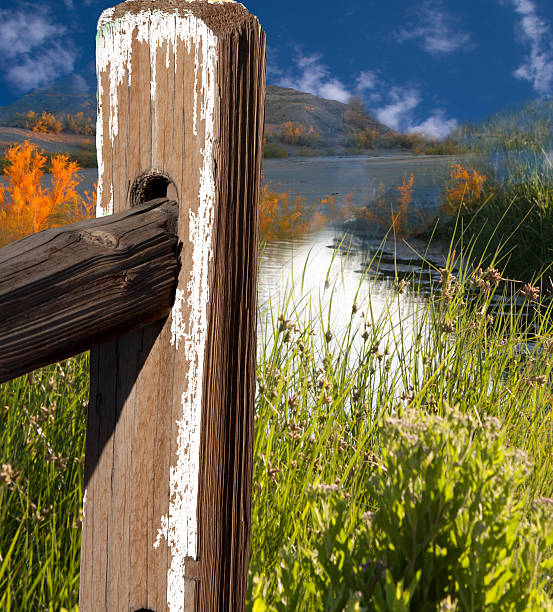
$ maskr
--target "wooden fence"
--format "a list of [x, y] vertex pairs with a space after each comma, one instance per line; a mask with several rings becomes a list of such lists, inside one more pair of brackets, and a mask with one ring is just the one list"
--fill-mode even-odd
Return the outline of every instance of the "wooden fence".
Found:
[[223, 611], [244, 609], [249, 545], [255, 380], [258, 223], [265, 82], [265, 36], [256, 18], [233, 0], [130, 0], [105, 11], [99, 20], [97, 38], [98, 111], [97, 138], [99, 173], [97, 218], [32, 235], [0, 250], [0, 382], [90, 348], [90, 381], [84, 483], [80, 601], [80, 612], [115, 611]]

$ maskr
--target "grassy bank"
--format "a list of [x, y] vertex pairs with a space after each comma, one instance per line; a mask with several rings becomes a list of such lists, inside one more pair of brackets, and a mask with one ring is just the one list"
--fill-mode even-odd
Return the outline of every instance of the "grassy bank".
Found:
[[[294, 303], [290, 298], [272, 307], [260, 305], [252, 532], [248, 604], [252, 609], [294, 609], [293, 598], [297, 597], [297, 609], [314, 610], [329, 599], [345, 570], [338, 567], [335, 577], [304, 560], [324, 556], [321, 547], [328, 545], [329, 559], [344, 558], [367, 567], [368, 560], [347, 548], [369, 536], [362, 530], [367, 512], [399, 512], [409, 500], [400, 493], [393, 508], [385, 506], [392, 498], [378, 491], [373, 479], [387, 464], [384, 430], [390, 419], [409, 413], [447, 418], [450, 411], [471, 420], [470, 444], [482, 434], [481, 450], [489, 434], [486, 418], [497, 417], [497, 436], [506, 438], [495, 454], [482, 455], [483, 465], [511, 464], [511, 456], [500, 451], [506, 444], [525, 451], [533, 466], [523, 474], [511, 471], [513, 490], [503, 490], [510, 516], [530, 516], [528, 529], [522, 531], [497, 509], [473, 522], [489, 529], [497, 520], [510, 533], [533, 534], [532, 527], [544, 525], [529, 512], [535, 499], [553, 497], [552, 385], [553, 325], [552, 307], [542, 307], [528, 293], [524, 308], [516, 307], [513, 298], [521, 299], [520, 286], [504, 281], [494, 270], [472, 270], [459, 255], [436, 277], [432, 298], [417, 297], [418, 278], [398, 282], [397, 291], [380, 315], [372, 310], [370, 283], [361, 285], [351, 305], [351, 319], [337, 323], [332, 316], [332, 300], [341, 299], [332, 289], [310, 302]], [[87, 353], [0, 386], [0, 610], [69, 610], [77, 603], [82, 485], [82, 461], [88, 382]], [[547, 557], [549, 542], [538, 539], [530, 578], [521, 569], [528, 552], [515, 536], [498, 541], [479, 577], [484, 580], [503, 557], [513, 564], [502, 578], [504, 588], [518, 582], [529, 592], [545, 594], [541, 556]], [[449, 472], [448, 458], [432, 448], [436, 465]], [[460, 549], [474, 554], [478, 531]], [[516, 495], [522, 504], [514, 514], [509, 495]], [[410, 596], [419, 598], [423, 582], [419, 578]], [[467, 500], [478, 485], [478, 481], [467, 483]], [[408, 308], [404, 299], [407, 291], [415, 291]], [[297, 554], [301, 564], [290, 566], [288, 561]], [[435, 571], [427, 567], [424, 576], [430, 581]], [[451, 525], [445, 524], [439, 533], [452, 533]], [[426, 458], [431, 443], [423, 438]]]
[[531, 170], [519, 169], [515, 172], [510, 172], [508, 180], [504, 182], [490, 181], [476, 198], [461, 201], [457, 208], [457, 216], [446, 224], [446, 233], [450, 239], [454, 236], [459, 236], [458, 243], [470, 241], [477, 256], [490, 260], [489, 254], [493, 253], [495, 258], [503, 267], [509, 276], [528, 282], [532, 281], [541, 285], [543, 290], [553, 294], [553, 285], [549, 279], [553, 262], [553, 177]]

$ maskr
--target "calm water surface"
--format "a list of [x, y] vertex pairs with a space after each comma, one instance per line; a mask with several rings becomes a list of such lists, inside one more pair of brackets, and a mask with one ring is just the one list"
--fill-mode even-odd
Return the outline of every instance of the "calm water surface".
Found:
[[[430, 215], [437, 213], [439, 197], [452, 164], [462, 161], [459, 157], [441, 156], [409, 156], [402, 153], [377, 157], [328, 157], [268, 159], [263, 162], [263, 182], [275, 191], [289, 193], [291, 197], [302, 196], [309, 204], [332, 194], [338, 203], [346, 199], [354, 206], [362, 207], [373, 202], [376, 194], [386, 192], [396, 197], [395, 187], [413, 172], [414, 178], [413, 207]], [[260, 265], [258, 288], [258, 300], [261, 306], [268, 303], [279, 305], [288, 289], [294, 284], [294, 301], [299, 302], [301, 298], [309, 294], [316, 305], [325, 303], [334, 289], [332, 312], [337, 332], [345, 326], [351, 315], [351, 308], [365, 269], [368, 256], [367, 251], [374, 252], [381, 240], [377, 230], [368, 242], [354, 240], [346, 257], [344, 248], [336, 255], [334, 248], [345, 235], [337, 229], [328, 228], [314, 234], [291, 240], [279, 240], [266, 244]], [[373, 310], [383, 308], [391, 296], [395, 295], [395, 264], [393, 258], [394, 245], [389, 242], [384, 250], [385, 257], [380, 266], [381, 274], [369, 273], [363, 282], [358, 302], [367, 297], [369, 291]], [[417, 269], [408, 260], [415, 258], [414, 251], [422, 252], [426, 246], [415, 241], [398, 242], [399, 271], [403, 273]], [[96, 169], [84, 169], [80, 172], [82, 179], [80, 189], [90, 190], [97, 177]], [[439, 247], [434, 247], [428, 256], [439, 265], [444, 265], [444, 256]], [[415, 296], [408, 290], [398, 298], [405, 307], [414, 306]], [[303, 285], [299, 281], [306, 265]]]
[[[404, 177], [414, 174], [414, 188], [413, 199], [417, 210], [423, 209], [434, 213], [438, 213], [439, 195], [452, 166], [459, 158], [444, 156], [421, 156], [392, 155], [380, 157], [290, 158], [275, 160], [264, 160], [263, 170], [264, 182], [276, 191], [287, 191], [293, 196], [304, 196], [309, 203], [332, 194], [338, 202], [348, 197], [354, 206], [362, 207], [372, 202], [380, 185], [380, 190], [395, 190]], [[368, 260], [380, 244], [381, 238], [376, 231], [371, 239], [346, 241], [350, 249], [346, 257], [344, 247], [337, 256], [333, 248], [344, 236], [343, 232], [329, 228], [324, 231], [293, 240], [280, 240], [266, 244], [260, 267], [258, 292], [260, 305], [270, 299], [275, 304], [292, 284], [292, 278], [296, 278], [294, 294], [297, 299], [309, 291], [315, 297], [324, 289], [330, 267], [329, 280], [336, 293], [332, 310], [344, 320], [350, 317], [352, 304]], [[368, 273], [361, 295], [370, 289], [373, 306], [382, 308], [395, 289], [395, 266], [399, 265], [399, 271], [404, 273], [416, 270], [408, 261], [418, 259], [415, 253], [424, 251], [425, 245], [416, 241], [400, 242], [396, 245], [400, 263], [393, 260], [394, 244], [389, 241], [383, 250], [384, 258], [380, 265], [380, 271], [387, 274]], [[445, 262], [441, 247], [434, 247], [427, 255], [442, 266]], [[408, 290], [400, 297], [405, 303], [414, 300], [414, 296]], [[306, 264], [303, 287], [297, 282]]]

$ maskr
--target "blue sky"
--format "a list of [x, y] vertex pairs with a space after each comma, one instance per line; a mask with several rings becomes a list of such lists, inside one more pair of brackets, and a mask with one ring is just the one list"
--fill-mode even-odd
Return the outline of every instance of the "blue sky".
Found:
[[[553, 0], [359, 0], [338, 3], [325, 0], [286, 0], [272, 1], [252, 0], [244, 5], [260, 19], [268, 37], [268, 83], [312, 92], [323, 97], [345, 101], [352, 95], [360, 96], [372, 114], [391, 127], [405, 131], [418, 131], [442, 137], [463, 121], [479, 121], [498, 111], [531, 99], [553, 96]], [[2, 0], [0, 11], [0, 105], [7, 104], [35, 88], [49, 85], [60, 77], [77, 74], [75, 85], [85, 87], [94, 77], [94, 39], [97, 18], [102, 10], [114, 4], [103, 0], [50, 0], [31, 2]]]

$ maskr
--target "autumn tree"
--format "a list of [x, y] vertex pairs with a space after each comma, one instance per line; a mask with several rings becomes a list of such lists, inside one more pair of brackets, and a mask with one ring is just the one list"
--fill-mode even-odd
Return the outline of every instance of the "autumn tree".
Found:
[[445, 197], [445, 201], [442, 205], [442, 210], [449, 214], [456, 214], [461, 208], [470, 209], [477, 202], [481, 195], [487, 177], [476, 170], [471, 171], [460, 164], [454, 164], [451, 168], [451, 174], [446, 186]]
[[32, 128], [33, 132], [46, 133], [60, 133], [62, 130], [62, 125], [60, 121], [52, 114], [44, 111], [36, 123]]
[[0, 188], [0, 247], [32, 233], [89, 218], [94, 216], [95, 202], [95, 194], [86, 193], [83, 199], [76, 190], [79, 183], [77, 175], [80, 166], [65, 155], [51, 156], [51, 187], [43, 187], [43, 181], [45, 172], [46, 156], [36, 145], [26, 142], [10, 147], [6, 155], [7, 164], [4, 169], [5, 186]]
[[368, 115], [363, 102], [360, 97], [354, 96], [347, 101], [342, 117], [344, 126], [348, 132], [362, 132], [365, 128], [370, 127], [369, 124], [371, 121]]
[[282, 140], [289, 144], [293, 144], [308, 145], [313, 143], [316, 139], [321, 138], [319, 134], [315, 132], [314, 128], [311, 125], [309, 128], [299, 122], [288, 121], [283, 124], [282, 129]]

